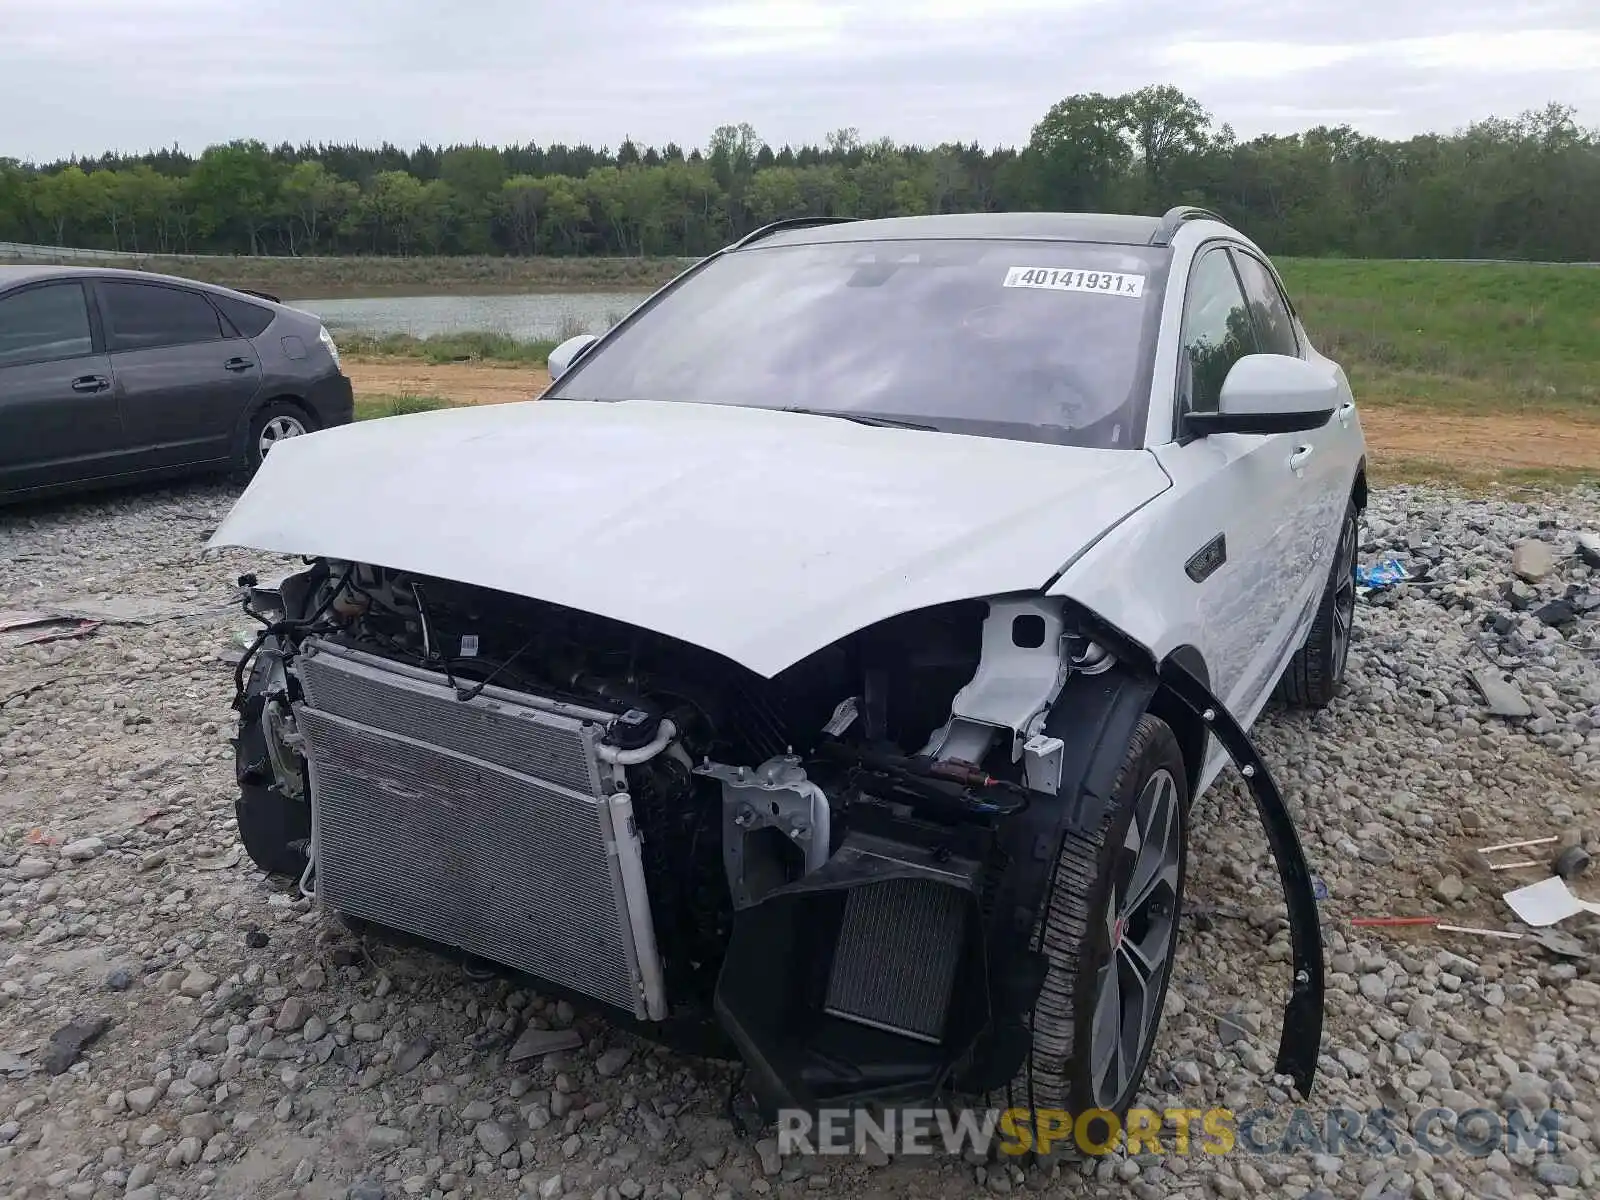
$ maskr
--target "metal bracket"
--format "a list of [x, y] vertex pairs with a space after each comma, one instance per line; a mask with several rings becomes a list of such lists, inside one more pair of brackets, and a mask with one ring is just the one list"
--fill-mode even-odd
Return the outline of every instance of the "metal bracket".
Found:
[[709, 762], [695, 768], [696, 774], [716, 779], [722, 784], [723, 806], [722, 846], [730, 893], [736, 910], [755, 904], [774, 887], [786, 883], [781, 862], [749, 835], [764, 829], [775, 829], [801, 850], [806, 874], [815, 870], [828, 860], [831, 842], [831, 812], [826, 795], [817, 784], [809, 780], [796, 755], [773, 757], [754, 769]]
[[1275, 1070], [1292, 1078], [1301, 1096], [1309, 1095], [1314, 1080], [1320, 1047], [1325, 995], [1324, 952], [1317, 906], [1309, 868], [1292, 818], [1266, 764], [1244, 729], [1203, 682], [1180, 662], [1170, 658], [1159, 666], [1160, 681], [1176, 698], [1198, 715], [1235, 763], [1251, 792], [1279, 873], [1286, 904], [1291, 942], [1293, 972], [1292, 992], [1285, 1010]]

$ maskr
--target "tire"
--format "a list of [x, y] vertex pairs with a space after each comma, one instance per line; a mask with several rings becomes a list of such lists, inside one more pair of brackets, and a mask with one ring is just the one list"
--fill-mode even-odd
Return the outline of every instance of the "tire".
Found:
[[[1063, 1109], [1074, 1116], [1098, 1108], [1123, 1119], [1136, 1096], [1159, 1025], [1176, 948], [1187, 859], [1188, 807], [1187, 771], [1177, 739], [1166, 722], [1147, 714], [1140, 719], [1118, 772], [1103, 823], [1093, 835], [1066, 834], [1035, 933], [1048, 961], [1048, 971], [1032, 1013], [1032, 1049], [1008, 1095], [1009, 1105], [1034, 1109]], [[1138, 1026], [1119, 1020], [1116, 1039], [1108, 1040], [1113, 998], [1101, 985], [1108, 966], [1114, 966], [1122, 1015], [1133, 1017], [1132, 989], [1122, 992], [1137, 961], [1154, 964], [1144, 988]], [[1145, 902], [1123, 907], [1136, 869], [1145, 863], [1129, 840], [1148, 846], [1158, 863], [1152, 891]]]
[[258, 722], [251, 722], [248, 728], [241, 729], [236, 752], [241, 779], [239, 796], [235, 805], [238, 828], [245, 851], [258, 867], [270, 874], [297, 877], [303, 873], [307, 862], [305, 849], [311, 834], [310, 809], [306, 802], [285, 796], [273, 783], [271, 767], [267, 763], [265, 739]]
[[252, 417], [247, 432], [243, 453], [245, 471], [252, 474], [259, 468], [274, 442], [313, 431], [316, 427], [304, 409], [290, 401], [278, 400], [266, 404]]
[[1353, 501], [1347, 505], [1333, 564], [1310, 631], [1304, 644], [1292, 657], [1279, 682], [1279, 694], [1285, 702], [1296, 707], [1319, 708], [1327, 706], [1340, 692], [1345, 676], [1355, 612], [1355, 562], [1358, 537], [1358, 511]]
[[[267, 874], [299, 877], [307, 866], [311, 823], [310, 803], [307, 798], [288, 795], [279, 787], [264, 726], [267, 683], [260, 656], [248, 681], [235, 744], [236, 777], [240, 791], [234, 807], [242, 845], [253, 862]], [[304, 765], [299, 768], [304, 780]]]

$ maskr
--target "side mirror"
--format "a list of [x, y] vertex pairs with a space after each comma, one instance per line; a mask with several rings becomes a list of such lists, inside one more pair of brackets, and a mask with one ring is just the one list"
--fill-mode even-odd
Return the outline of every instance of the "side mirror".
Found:
[[580, 334], [563, 341], [548, 355], [547, 368], [552, 382], [558, 379], [568, 371], [575, 360], [599, 339], [593, 334]]
[[1240, 358], [1230, 369], [1221, 388], [1218, 411], [1187, 413], [1183, 420], [1186, 431], [1199, 436], [1217, 433], [1273, 434], [1303, 431], [1322, 427], [1340, 404], [1341, 390], [1337, 368], [1284, 355], [1254, 354]]

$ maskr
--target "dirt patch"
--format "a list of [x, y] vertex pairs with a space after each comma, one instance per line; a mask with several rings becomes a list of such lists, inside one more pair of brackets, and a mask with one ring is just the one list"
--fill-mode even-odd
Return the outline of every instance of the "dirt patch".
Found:
[[358, 397], [413, 395], [442, 397], [455, 403], [468, 404], [501, 403], [531, 399], [540, 394], [549, 383], [548, 373], [543, 368], [514, 364], [468, 363], [431, 364], [421, 360], [405, 359], [351, 359], [346, 360], [345, 367]]
[[[1458, 469], [1489, 471], [1507, 470], [1600, 471], [1600, 424], [1562, 416], [1462, 415], [1436, 409], [1369, 406], [1362, 409], [1362, 421], [1376, 464], [1439, 462]], [[432, 364], [411, 359], [353, 359], [346, 366], [359, 396], [437, 395], [456, 403], [477, 404], [527, 400], [540, 394], [550, 382], [546, 370], [511, 364], [473, 363]]]
[[1437, 410], [1368, 407], [1361, 410], [1361, 421], [1376, 461], [1439, 461], [1458, 467], [1492, 469], [1600, 470], [1600, 424], [1560, 417], [1498, 416], [1465, 416]]

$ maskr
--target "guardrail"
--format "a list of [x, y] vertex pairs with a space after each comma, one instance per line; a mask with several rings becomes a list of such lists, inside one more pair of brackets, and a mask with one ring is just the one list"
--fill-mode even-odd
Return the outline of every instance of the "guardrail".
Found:
[[[135, 262], [168, 260], [253, 261], [264, 259], [279, 261], [338, 261], [342, 259], [361, 262], [364, 256], [312, 256], [308, 259], [277, 255], [255, 256], [106, 250], [0, 242], [0, 261], [101, 260]], [[1501, 259], [1431, 259], [1423, 258], [1385, 259], [1353, 259], [1333, 258], [1328, 261], [1342, 261], [1426, 263], [1430, 262], [1463, 265], [1511, 265], [1553, 267], [1600, 267], [1600, 262], [1559, 262]], [[693, 256], [682, 259], [686, 262], [697, 261]]]

